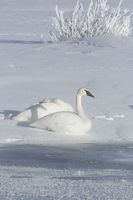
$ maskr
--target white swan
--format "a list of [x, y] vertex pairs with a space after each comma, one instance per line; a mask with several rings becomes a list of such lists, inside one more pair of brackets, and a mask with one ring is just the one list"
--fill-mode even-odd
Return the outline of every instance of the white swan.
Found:
[[87, 131], [91, 129], [91, 122], [85, 115], [84, 111], [82, 107], [81, 101], [81, 97], [84, 96], [88, 95], [89, 96], [94, 97], [87, 89], [83, 87], [78, 90], [76, 101], [77, 109], [77, 113], [65, 111], [59, 112], [54, 113], [40, 119], [35, 122], [36, 123], [30, 124], [34, 127], [35, 127], [51, 131], [62, 132], [67, 134], [71, 133], [69, 134], [75, 133], [73, 134], [80, 135], [86, 133]]
[[25, 110], [21, 112], [12, 119], [21, 122], [34, 122], [39, 119], [45, 116], [55, 112], [64, 111], [73, 111], [73, 109], [71, 105], [65, 102], [60, 99], [56, 98], [50, 98], [52, 99], [45, 98], [40, 102], [31, 106], [31, 107], [26, 108]]

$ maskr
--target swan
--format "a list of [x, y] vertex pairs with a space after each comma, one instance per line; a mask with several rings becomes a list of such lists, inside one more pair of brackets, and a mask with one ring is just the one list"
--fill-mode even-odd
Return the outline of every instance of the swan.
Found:
[[94, 97], [88, 90], [87, 88], [83, 87], [78, 90], [76, 98], [77, 113], [72, 112], [68, 111], [63, 111], [50, 114], [36, 121], [35, 123], [31, 124], [31, 126], [38, 128], [47, 130], [49, 131], [62, 132], [66, 134], [73, 134], [80, 135], [85, 133], [89, 131], [90, 130], [92, 125], [91, 122], [86, 116], [83, 109], [81, 101], [82, 96], [86, 96]]
[[72, 106], [69, 104], [58, 98], [46, 98], [44, 99], [38, 103], [35, 104], [27, 108], [14, 117], [13, 116], [13, 120], [15, 120], [21, 122], [30, 122], [30, 123], [34, 122], [39, 119], [45, 116], [55, 112], [64, 111], [68, 111], [72, 112], [73, 110]]

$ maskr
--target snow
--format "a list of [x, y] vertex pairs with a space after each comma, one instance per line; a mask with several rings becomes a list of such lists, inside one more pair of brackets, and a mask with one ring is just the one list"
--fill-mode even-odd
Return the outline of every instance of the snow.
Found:
[[[54, 9], [57, 4], [67, 12], [71, 11], [77, 1], [44, 0], [32, 0], [20, 2], [16, 0], [10, 1], [6, 1], [0, 0], [1, 5], [0, 10], [0, 91], [0, 195], [0, 199], [16, 199], [32, 200], [53, 199], [89, 199], [93, 200], [122, 199], [132, 199], [133, 195], [133, 125], [132, 121], [133, 117], [133, 94], [132, 90], [133, 80], [133, 37], [113, 37], [99, 38], [51, 43], [48, 31], [51, 25], [51, 17], [55, 15]], [[87, 98], [83, 98], [83, 105], [88, 116], [92, 122], [92, 129], [86, 136], [78, 137], [63, 135], [29, 127], [26, 123], [17, 123], [11, 118], [27, 107], [45, 98], [58, 97], [69, 103], [75, 108], [75, 95], [79, 87], [86, 86], [96, 97], [95, 99]], [[133, 11], [133, 5], [132, 1], [128, 0], [122, 4]], [[83, 1], [85, 7], [87, 2]], [[114, 5], [114, 1], [110, 2]]]

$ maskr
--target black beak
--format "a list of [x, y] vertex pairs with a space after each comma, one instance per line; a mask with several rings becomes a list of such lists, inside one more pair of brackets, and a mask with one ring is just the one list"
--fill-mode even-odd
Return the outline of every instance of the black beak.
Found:
[[87, 96], [93, 97], [94, 99], [95, 96], [91, 94], [88, 90], [86, 90]]

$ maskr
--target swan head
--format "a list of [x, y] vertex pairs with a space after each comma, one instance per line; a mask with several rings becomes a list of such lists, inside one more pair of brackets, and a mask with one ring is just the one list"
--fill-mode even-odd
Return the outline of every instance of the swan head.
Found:
[[87, 88], [83, 87], [79, 89], [77, 94], [81, 96], [89, 96], [94, 98], [95, 96], [90, 93]]

